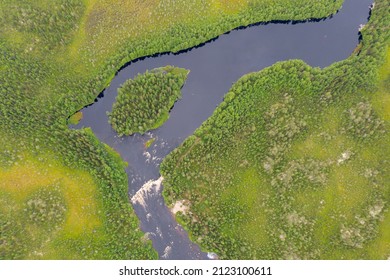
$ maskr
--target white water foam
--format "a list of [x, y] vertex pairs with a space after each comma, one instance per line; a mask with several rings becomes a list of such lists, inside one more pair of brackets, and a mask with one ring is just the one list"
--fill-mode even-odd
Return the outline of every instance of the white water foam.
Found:
[[148, 152], [149, 151], [144, 151], [143, 154], [145, 157], [145, 162], [148, 163], [154, 163], [159, 162], [163, 159], [153, 155], [157, 153], [157, 151], [155, 150], [153, 150], [152, 153]]
[[144, 207], [145, 211], [147, 206], [146, 199], [147, 201], [147, 199], [157, 195], [160, 192], [163, 179], [162, 175], [159, 179], [155, 180], [150, 180], [143, 185], [136, 193], [131, 199], [131, 201], [134, 205], [138, 204]]
[[164, 255], [163, 253], [162, 258], [168, 258], [168, 257], [172, 250], [172, 247], [171, 246], [167, 246], [164, 250]]

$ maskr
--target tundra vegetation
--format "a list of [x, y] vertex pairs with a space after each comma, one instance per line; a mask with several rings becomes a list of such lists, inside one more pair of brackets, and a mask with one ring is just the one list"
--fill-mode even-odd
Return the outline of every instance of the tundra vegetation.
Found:
[[[0, 4], [0, 213], [0, 259], [65, 259], [146, 259], [158, 257], [149, 242], [143, 243], [137, 219], [129, 203], [127, 192], [128, 183], [123, 162], [114, 151], [99, 141], [90, 129], [70, 130], [67, 126], [68, 118], [87, 104], [91, 104], [98, 94], [106, 87], [117, 70], [127, 62], [143, 56], [170, 51], [177, 51], [195, 46], [236, 27], [262, 21], [279, 20], [301, 20], [309, 18], [322, 18], [335, 12], [341, 5], [341, 0], [320, 0], [313, 2], [309, 0], [240, 0], [230, 1], [220, 0], [172, 1], [138, 0], [132, 1], [110, 0], [53, 0], [21, 1], [3, 0]], [[76, 116], [69, 121], [77, 121]]]
[[169, 66], [154, 69], [143, 74], [139, 74], [133, 79], [127, 80], [118, 90], [118, 94], [112, 108], [112, 112], [108, 114], [110, 123], [115, 131], [121, 135], [130, 135], [137, 132], [142, 134], [150, 130], [160, 127], [169, 117], [169, 113], [174, 104], [181, 96], [181, 89], [185, 82], [189, 71], [185, 69]]
[[301, 61], [280, 62], [259, 72], [246, 75], [234, 84], [212, 116], [176, 150], [166, 157], [161, 166], [161, 173], [164, 178], [164, 198], [172, 206], [178, 201], [190, 201], [186, 214], [178, 212], [177, 218], [189, 232], [192, 239], [206, 251], [216, 252], [222, 259], [388, 259], [390, 255], [390, 59], [389, 41], [390, 35], [389, 0], [376, 1], [369, 23], [361, 30], [362, 40], [357, 51], [344, 61], [336, 63], [324, 69], [312, 68]]

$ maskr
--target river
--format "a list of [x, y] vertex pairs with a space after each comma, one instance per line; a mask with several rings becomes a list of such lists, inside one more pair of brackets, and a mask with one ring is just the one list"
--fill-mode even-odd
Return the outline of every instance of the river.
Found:
[[[324, 20], [315, 22], [274, 24], [259, 24], [231, 31], [204, 45], [178, 54], [168, 54], [136, 60], [120, 70], [110, 84], [100, 95], [96, 102], [82, 109], [84, 119], [72, 129], [91, 127], [96, 136], [103, 142], [114, 148], [129, 165], [126, 170], [129, 181], [129, 199], [141, 223], [141, 229], [148, 234], [161, 259], [208, 259], [207, 253], [200, 250], [198, 246], [190, 241], [187, 234], [175, 220], [172, 214], [165, 204], [161, 194], [162, 187], [159, 171], [159, 165], [164, 157], [181, 143], [212, 114], [232, 85], [242, 76], [250, 72], [258, 71], [279, 61], [291, 59], [301, 59], [311, 66], [323, 68], [335, 62], [347, 58], [358, 44], [358, 26], [367, 22], [371, 0], [346, 0], [338, 13]], [[186, 68], [191, 71], [182, 90], [183, 97], [175, 105], [171, 112], [169, 120], [161, 127], [143, 135], [136, 134], [132, 136], [118, 137], [109, 124], [106, 112], [110, 111], [116, 96], [118, 87], [128, 79], [149, 69], [170, 65]], [[157, 139], [147, 150], [144, 144], [151, 138]]]

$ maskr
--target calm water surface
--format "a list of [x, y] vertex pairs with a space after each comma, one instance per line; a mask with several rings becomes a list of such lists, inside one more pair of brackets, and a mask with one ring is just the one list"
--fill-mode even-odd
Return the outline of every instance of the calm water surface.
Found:
[[[149, 235], [161, 259], [207, 259], [207, 254], [189, 240], [187, 234], [177, 222], [165, 204], [161, 194], [162, 189], [159, 171], [159, 165], [164, 157], [175, 148], [210, 116], [233, 84], [243, 75], [254, 71], [258, 71], [279, 61], [291, 59], [301, 59], [313, 67], [325, 67], [350, 55], [358, 43], [358, 26], [367, 22], [371, 0], [347, 0], [340, 11], [332, 17], [322, 21], [293, 24], [274, 24], [258, 25], [232, 31], [205, 45], [180, 54], [166, 54], [156, 57], [151, 57], [133, 62], [119, 71], [109, 86], [103, 93], [104, 97], [82, 110], [84, 117], [80, 124], [72, 128], [91, 127], [98, 138], [116, 150], [129, 165], [126, 170], [129, 180], [129, 198], [141, 223], [141, 229]], [[125, 137], [118, 137], [109, 124], [106, 112], [110, 110], [117, 94], [117, 88], [128, 79], [148, 70], [167, 65], [172, 65], [185, 68], [191, 71], [182, 90], [183, 96], [175, 105], [168, 120], [163, 126], [144, 135], [136, 135]], [[152, 138], [157, 139], [150, 148], [144, 149], [145, 142]]]

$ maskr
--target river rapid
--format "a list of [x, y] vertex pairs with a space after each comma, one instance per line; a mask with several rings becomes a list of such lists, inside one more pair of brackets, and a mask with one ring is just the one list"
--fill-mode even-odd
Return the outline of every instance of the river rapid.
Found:
[[[171, 211], [167, 208], [161, 195], [163, 180], [159, 173], [159, 166], [164, 157], [177, 147], [205, 121], [222, 101], [232, 84], [245, 74], [260, 70], [279, 61], [294, 59], [301, 59], [313, 67], [324, 67], [348, 57], [358, 44], [360, 24], [366, 24], [369, 14], [369, 6], [373, 0], [346, 0], [341, 10], [333, 16], [320, 21], [299, 23], [279, 23], [259, 24], [231, 31], [199, 47], [177, 54], [168, 54], [140, 59], [129, 63], [116, 74], [109, 87], [102, 92], [94, 103], [82, 109], [83, 117], [81, 122], [72, 129], [91, 127], [96, 136], [103, 142], [114, 148], [129, 165], [126, 170], [129, 183], [129, 198], [141, 223], [141, 228], [150, 238], [161, 259], [208, 259], [214, 256], [201, 251], [199, 247], [190, 241], [186, 232], [175, 220]], [[161, 127], [143, 135], [137, 134], [119, 138], [108, 123], [107, 111], [111, 111], [119, 87], [126, 81], [147, 70], [170, 65], [188, 69], [191, 71], [182, 90], [182, 98], [175, 105], [171, 112], [169, 120]], [[145, 143], [152, 138], [156, 139], [149, 148], [145, 148]]]

